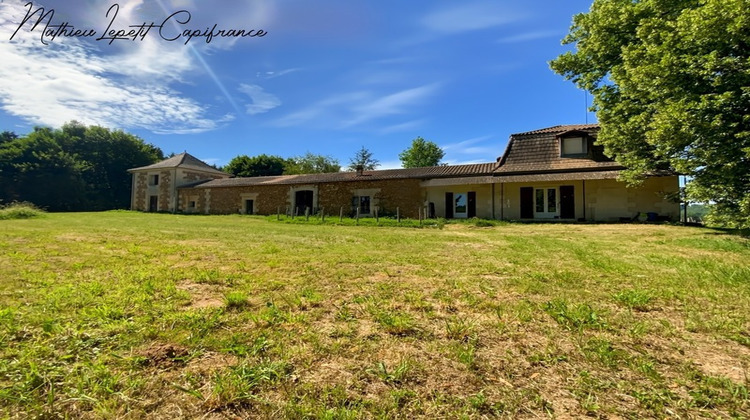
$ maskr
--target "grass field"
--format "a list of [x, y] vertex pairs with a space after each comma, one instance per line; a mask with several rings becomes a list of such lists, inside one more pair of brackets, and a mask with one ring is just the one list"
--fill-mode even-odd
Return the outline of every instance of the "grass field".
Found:
[[65, 418], [382, 418], [583, 417], [750, 417], [750, 241], [718, 230], [659, 225], [504, 224], [480, 228], [469, 223], [417, 228], [304, 224], [251, 216], [186, 216], [124, 212], [75, 214], [51, 214], [29, 220], [0, 220], [0, 418]]

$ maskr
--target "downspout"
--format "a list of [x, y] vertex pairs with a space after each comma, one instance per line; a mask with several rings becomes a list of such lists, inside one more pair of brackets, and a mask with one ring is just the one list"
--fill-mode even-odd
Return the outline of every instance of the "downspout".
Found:
[[501, 206], [500, 205], [501, 215], [501, 220], [504, 220], [504, 183], [501, 183], [501, 198], [500, 202]]
[[492, 218], [494, 221], [495, 217], [495, 203], [496, 199], [495, 194], [495, 185], [494, 181], [491, 185], [491, 190], [492, 202], [491, 206]]
[[583, 216], [584, 222], [586, 219], [586, 206], [587, 208], [586, 201], [586, 197], [585, 180], [582, 180], [583, 206]]

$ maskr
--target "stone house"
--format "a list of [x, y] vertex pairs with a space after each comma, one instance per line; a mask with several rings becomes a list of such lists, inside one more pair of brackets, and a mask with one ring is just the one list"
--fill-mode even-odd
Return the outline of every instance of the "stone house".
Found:
[[133, 175], [131, 194], [131, 209], [136, 210], [153, 212], [158, 211], [173, 212], [182, 211], [178, 204], [178, 188], [199, 181], [224, 178], [232, 176], [210, 166], [187, 153], [182, 153], [151, 165], [127, 170]]
[[[403, 217], [479, 218], [513, 220], [615, 221], [640, 214], [674, 220], [679, 219], [679, 203], [669, 199], [680, 190], [677, 175], [669, 174], [649, 177], [640, 187], [631, 188], [616, 179], [624, 167], [603, 155], [602, 147], [595, 144], [598, 125], [558, 126], [512, 135], [504, 154], [494, 162], [474, 164], [339, 173], [233, 178], [186, 154], [149, 166], [130, 170], [134, 175], [132, 209], [211, 214], [273, 214], [277, 212], [298, 214], [324, 212], [328, 215], [353, 215], [358, 211], [361, 216], [396, 214], [397, 209]], [[150, 185], [152, 175], [168, 176], [167, 185]]]

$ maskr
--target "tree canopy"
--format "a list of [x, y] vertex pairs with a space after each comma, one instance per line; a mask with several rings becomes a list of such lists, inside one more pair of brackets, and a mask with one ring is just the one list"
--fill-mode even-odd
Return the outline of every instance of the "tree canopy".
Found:
[[278, 156], [262, 154], [252, 157], [245, 155], [240, 155], [233, 158], [223, 169], [223, 170], [236, 176], [247, 177], [280, 175], [284, 173], [286, 160]]
[[718, 211], [739, 226], [750, 226], [750, 17], [748, 0], [595, 0], [589, 12], [575, 16], [571, 31], [563, 42], [576, 45], [576, 51], [566, 53], [551, 62], [552, 69], [591, 93], [594, 99], [592, 108], [596, 112], [601, 128], [598, 138], [606, 153], [627, 167], [625, 178], [635, 184], [654, 171], [667, 169], [691, 176], [686, 192], [691, 201], [712, 202]]
[[339, 161], [329, 156], [318, 155], [307, 152], [305, 155], [292, 157], [286, 160], [284, 174], [299, 174], [322, 173], [328, 173], [339, 172], [341, 168]]
[[97, 126], [86, 126], [76, 122], [69, 122], [59, 129], [37, 127], [25, 137], [9, 132], [2, 132], [0, 146], [0, 200], [4, 203], [15, 201], [28, 201], [53, 211], [103, 210], [121, 208], [129, 208], [132, 179], [127, 169], [148, 165], [164, 158], [162, 151], [137, 137], [119, 130], [111, 130]]
[[444, 156], [444, 152], [438, 145], [433, 142], [425, 140], [421, 137], [417, 137], [412, 142], [411, 147], [398, 154], [404, 168], [409, 168], [435, 166], [440, 165], [440, 161]]
[[360, 150], [356, 152], [355, 156], [349, 160], [350, 162], [347, 168], [348, 171], [355, 171], [360, 168], [363, 170], [372, 170], [376, 169], [379, 165], [379, 161], [373, 157], [373, 153], [363, 146], [362, 146]]

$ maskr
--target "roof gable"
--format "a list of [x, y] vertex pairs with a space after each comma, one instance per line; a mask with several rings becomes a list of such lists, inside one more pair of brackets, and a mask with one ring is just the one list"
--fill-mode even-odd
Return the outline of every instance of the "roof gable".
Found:
[[230, 175], [211, 166], [191, 155], [185, 152], [159, 162], [147, 166], [129, 169], [128, 172], [162, 169], [167, 169], [178, 168], [189, 169], [197, 171], [210, 173], [229, 177]]

